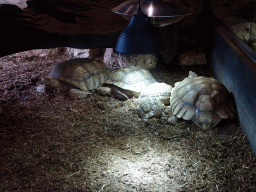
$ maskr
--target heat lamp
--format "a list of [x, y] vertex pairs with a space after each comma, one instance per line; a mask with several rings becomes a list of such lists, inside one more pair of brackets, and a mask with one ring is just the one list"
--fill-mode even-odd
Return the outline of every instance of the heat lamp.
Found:
[[128, 26], [124, 29], [119, 37], [115, 50], [122, 54], [153, 54], [161, 52], [165, 50], [164, 43], [160, 32], [159, 27], [179, 21], [187, 15], [192, 13], [192, 11], [181, 4], [175, 1], [169, 1], [145, 0], [138, 3], [137, 0], [129, 0], [111, 10], [118, 14], [122, 14], [126, 19], [130, 20]]

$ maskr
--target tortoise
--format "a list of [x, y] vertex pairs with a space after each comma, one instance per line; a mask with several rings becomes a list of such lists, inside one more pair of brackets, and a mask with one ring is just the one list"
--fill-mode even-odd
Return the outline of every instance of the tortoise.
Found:
[[90, 91], [94, 90], [102, 85], [109, 78], [110, 72], [102, 61], [95, 60], [87, 58], [76, 58], [74, 59], [67, 60], [56, 65], [52, 73], [52, 77], [46, 78], [44, 79], [46, 93], [48, 91], [56, 90], [58, 94], [59, 93], [68, 93], [73, 98], [83, 98], [90, 94], [89, 90]]
[[168, 122], [172, 124], [176, 124], [179, 117], [185, 120], [191, 120], [198, 126], [204, 129], [208, 129], [214, 127], [219, 123], [221, 119], [225, 119], [227, 118], [234, 117], [235, 113], [235, 107], [232, 99], [231, 94], [225, 87], [222, 83], [212, 77], [210, 78], [199, 76], [195, 72], [189, 71], [189, 76], [182, 81], [175, 83], [175, 86], [172, 90], [170, 100], [170, 106], [173, 116], [168, 119]]
[[139, 97], [141, 100], [145, 98], [149, 98], [153, 97], [159, 100], [164, 104], [169, 105], [170, 103], [170, 98], [171, 94], [172, 86], [168, 85], [169, 84], [156, 82], [154, 83], [153, 83], [144, 88], [143, 89]]
[[112, 93], [116, 96], [122, 99], [128, 99], [134, 96], [138, 98], [143, 88], [155, 82], [157, 82], [156, 81], [150, 72], [146, 69], [140, 68], [142, 67], [133, 66], [129, 66], [129, 67], [117, 69], [117, 70], [112, 71], [109, 78], [105, 83], [106, 84], [113, 85], [111, 88]]
[[160, 101], [162, 100], [155, 98], [157, 97], [145, 97], [141, 99], [139, 105], [136, 109], [136, 111], [141, 118], [143, 119], [156, 118], [160, 118], [164, 109], [164, 104]]
[[139, 104], [136, 110], [140, 117], [144, 119], [147, 119], [155, 117], [156, 118], [160, 118], [164, 109], [165, 103], [166, 105], [170, 104], [170, 97], [172, 88], [171, 86], [164, 83], [155, 82], [142, 89], [142, 91], [139, 97]]

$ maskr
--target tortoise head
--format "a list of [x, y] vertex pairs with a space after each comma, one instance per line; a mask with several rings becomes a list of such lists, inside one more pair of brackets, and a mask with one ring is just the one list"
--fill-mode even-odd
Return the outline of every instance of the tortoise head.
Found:
[[197, 110], [195, 115], [192, 119], [192, 120], [195, 124], [203, 129], [209, 129], [215, 126], [219, 123], [222, 118], [217, 115], [216, 113], [212, 112], [199, 112]]
[[58, 79], [50, 77], [47, 77], [44, 79], [45, 89], [46, 94], [47, 92], [51, 93], [52, 92], [63, 93], [67, 91], [68, 87], [66, 86], [65, 85], [65, 84], [58, 80]]

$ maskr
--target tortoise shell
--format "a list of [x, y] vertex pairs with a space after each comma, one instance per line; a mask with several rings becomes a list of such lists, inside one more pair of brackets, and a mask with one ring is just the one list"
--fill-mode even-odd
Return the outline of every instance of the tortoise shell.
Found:
[[170, 99], [172, 87], [169, 85], [165, 83], [162, 83], [157, 82], [150, 84], [150, 85], [143, 89], [141, 93], [139, 98], [141, 99], [143, 98], [152, 97], [158, 99], [163, 103], [169, 105], [170, 103]]
[[109, 78], [105, 83], [108, 84], [112, 84], [125, 90], [128, 90], [133, 92], [134, 96], [138, 97], [143, 88], [144, 88], [153, 83], [156, 82], [152, 75], [148, 70], [138, 67], [132, 66], [128, 66], [130, 67], [123, 68], [113, 71], [112, 72]]
[[100, 61], [87, 58], [76, 58], [74, 59], [68, 60], [58, 64], [53, 71], [52, 74], [53, 77], [60, 81], [68, 84], [76, 88], [81, 89], [86, 91], [95, 89], [101, 86], [108, 79], [110, 72], [107, 68], [104, 63]]
[[182, 118], [185, 120], [192, 120], [195, 124], [204, 129], [213, 127], [218, 124], [221, 119], [224, 119], [235, 116], [235, 109], [234, 104], [231, 99], [230, 94], [223, 84], [217, 80], [213, 78], [209, 78], [195, 75], [196, 74], [190, 71], [190, 75], [181, 82], [177, 82], [172, 90], [170, 100], [170, 104], [171, 110], [174, 116], [178, 118]]

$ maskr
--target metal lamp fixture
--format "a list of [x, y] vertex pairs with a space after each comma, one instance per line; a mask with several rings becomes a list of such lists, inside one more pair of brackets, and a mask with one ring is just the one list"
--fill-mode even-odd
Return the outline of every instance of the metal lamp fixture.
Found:
[[147, 15], [142, 12], [141, 9], [140, 4], [140, 0], [139, 1], [139, 5], [138, 10], [136, 14], [132, 16], [130, 23], [128, 25], [123, 31], [119, 37], [116, 47], [116, 51], [122, 54], [153, 54], [164, 51], [165, 49], [164, 43], [161, 37], [160, 31], [156, 28], [153, 25]]
[[143, 0], [138, 6], [137, 0], [129, 0], [112, 9], [113, 12], [121, 15], [128, 20], [131, 20], [132, 15], [136, 14], [137, 10], [140, 5], [142, 12], [146, 14], [150, 17], [152, 24], [156, 27], [160, 27], [174, 23], [179, 21], [185, 17], [186, 16], [192, 14], [192, 10], [186, 7], [182, 4], [175, 0]]

